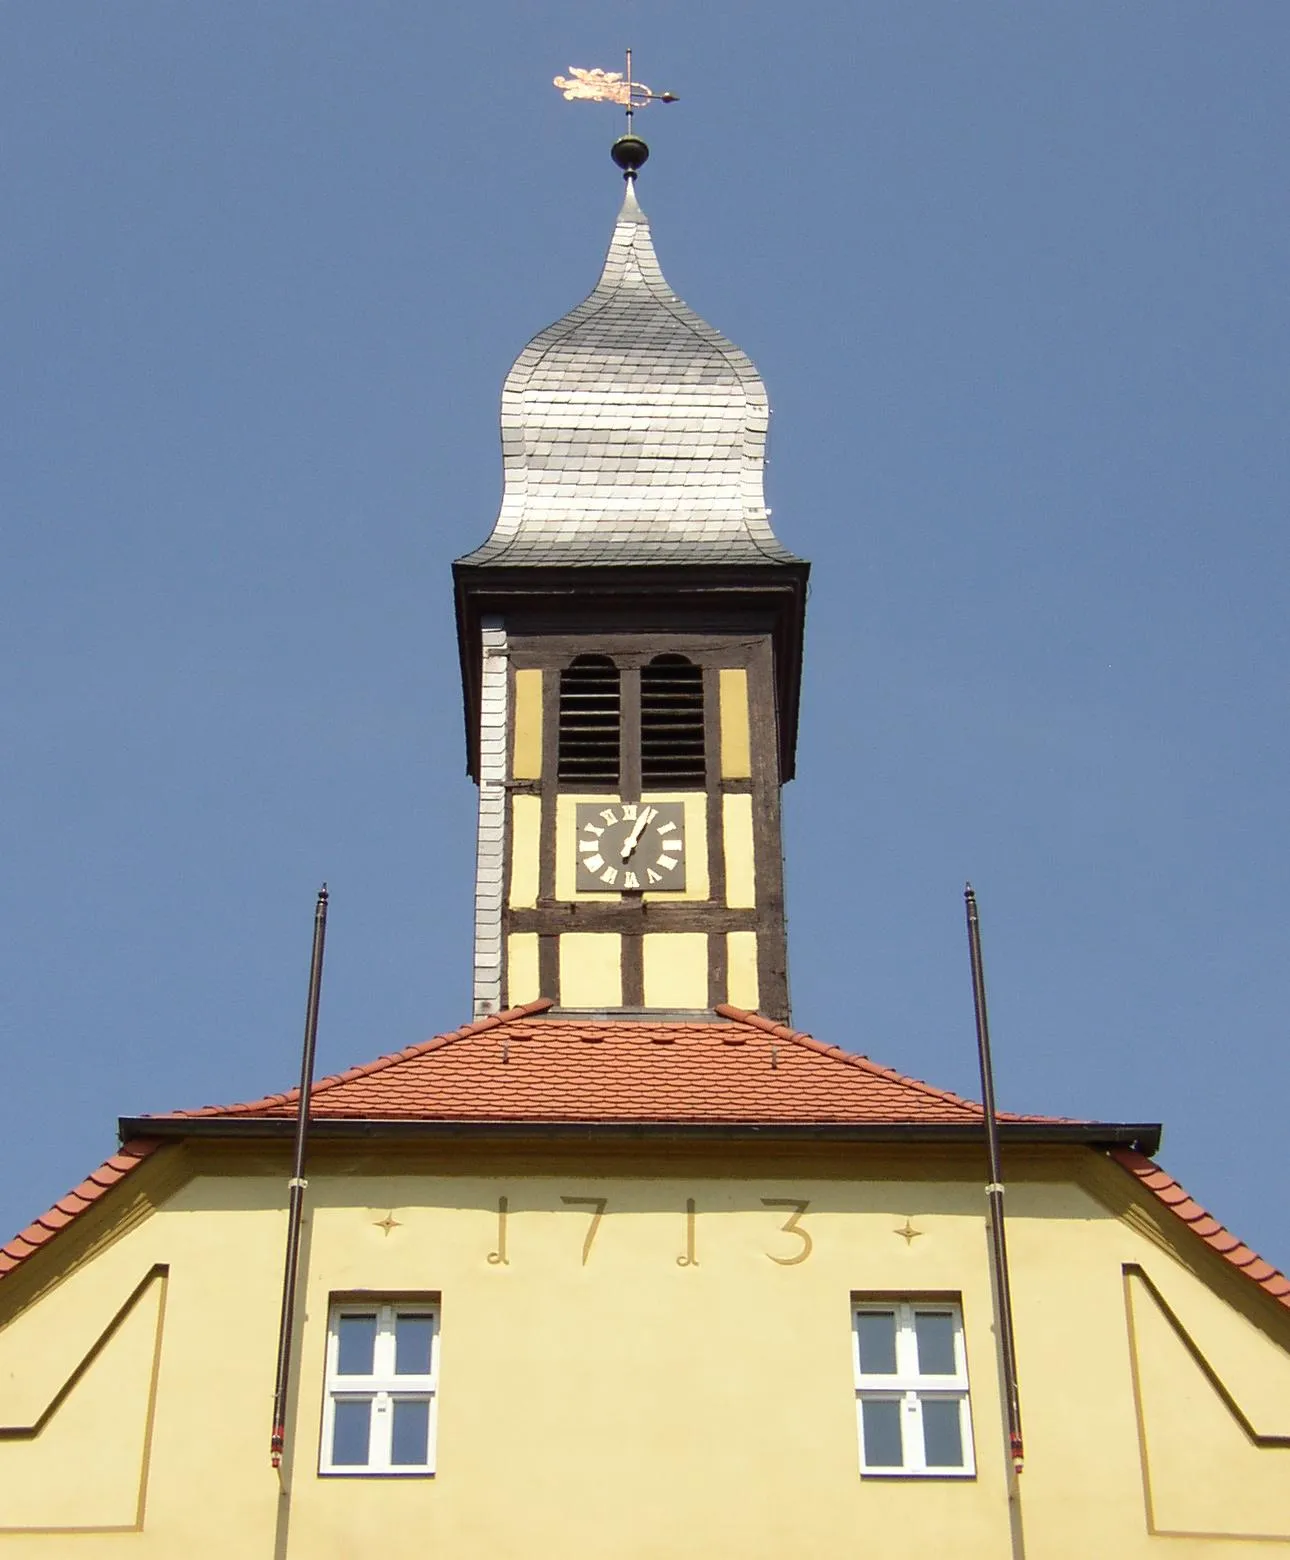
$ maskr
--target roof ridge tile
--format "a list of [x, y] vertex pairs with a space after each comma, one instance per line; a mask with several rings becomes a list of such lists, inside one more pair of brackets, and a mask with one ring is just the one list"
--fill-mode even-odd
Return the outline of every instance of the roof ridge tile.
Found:
[[[953, 1093], [875, 1062], [866, 1056], [818, 1040], [808, 1033], [791, 1029], [752, 1011], [740, 1009], [730, 1003], [717, 1004], [714, 1010], [723, 1017], [747, 1024], [803, 1047], [845, 1062], [871, 1074], [921, 1091], [935, 1098], [961, 1107], [974, 1116], [982, 1115], [982, 1106]], [[1017, 1119], [1011, 1113], [999, 1112], [1001, 1119]]]
[[1280, 1304], [1290, 1309], [1290, 1279], [1247, 1246], [1208, 1212], [1161, 1166], [1136, 1149], [1111, 1148], [1108, 1156], [1140, 1182], [1196, 1236]]
[[[58, 1234], [162, 1145], [159, 1139], [136, 1138], [128, 1141], [89, 1176], [0, 1248], [0, 1282], [46, 1243]], [[76, 1205], [70, 1208], [64, 1206], [74, 1201]]]
[[[554, 1005], [551, 999], [539, 998], [461, 1026], [456, 1030], [436, 1035], [396, 1052], [382, 1054], [373, 1060], [324, 1077], [313, 1084], [310, 1099], [341, 1084], [378, 1073], [394, 1065], [522, 1018], [545, 1011]], [[299, 1102], [300, 1089], [298, 1085], [289, 1090], [226, 1106], [208, 1106], [159, 1114], [158, 1119], [187, 1119], [249, 1115], [276, 1107]]]

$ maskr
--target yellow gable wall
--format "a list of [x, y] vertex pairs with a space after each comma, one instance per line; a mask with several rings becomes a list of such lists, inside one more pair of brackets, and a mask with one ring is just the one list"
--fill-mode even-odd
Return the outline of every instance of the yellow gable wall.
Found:
[[[191, 1181], [166, 1198], [158, 1212], [84, 1261], [10, 1321], [9, 1306], [24, 1294], [31, 1268], [59, 1265], [78, 1253], [77, 1226], [0, 1287], [0, 1428], [0, 1556], [120, 1555], [227, 1555], [253, 1543], [272, 1547], [276, 1483], [264, 1475], [283, 1240], [282, 1180], [225, 1176]], [[11, 1439], [13, 1426], [30, 1424], [70, 1382], [70, 1389], [34, 1440]], [[163, 1153], [127, 1178], [117, 1196], [164, 1176]], [[102, 1337], [141, 1283], [144, 1291], [115, 1334]], [[86, 1341], [99, 1355], [78, 1381], [72, 1379]], [[85, 1217], [88, 1224], [100, 1223], [108, 1209], [102, 1203]], [[147, 1282], [158, 1265], [167, 1271]]]
[[[99, 1349], [35, 1438], [0, 1437], [0, 1557], [73, 1554], [351, 1556], [811, 1556], [1012, 1556], [979, 1165], [964, 1156], [856, 1149], [789, 1156], [731, 1151], [646, 1162], [586, 1149], [480, 1155], [460, 1145], [437, 1156], [323, 1152], [312, 1167], [291, 1498], [282, 1500], [267, 1454], [282, 1253], [285, 1164], [238, 1156], [243, 1174], [200, 1173], [163, 1199], [159, 1211], [70, 1273], [0, 1330], [0, 1424], [30, 1423], [50, 1404], [87, 1349]], [[1025, 1556], [1250, 1555], [1250, 1538], [1163, 1535], [1263, 1533], [1268, 1551], [1290, 1551], [1290, 1448], [1253, 1442], [1233, 1417], [1232, 1402], [1268, 1437], [1286, 1430], [1274, 1384], [1287, 1369], [1287, 1321], [1188, 1241], [1095, 1155], [1030, 1155], [1009, 1173], [1009, 1229], [1028, 1458], [1020, 1504]], [[316, 1471], [328, 1297], [356, 1290], [443, 1295], [437, 1473], [433, 1479], [318, 1478]], [[849, 1318], [852, 1292], [962, 1297], [978, 1475], [970, 1481], [862, 1480], [858, 1471]], [[132, 1527], [144, 1495], [142, 1532], [20, 1532], [15, 1527]], [[49, 1271], [76, 1253], [75, 1231], [35, 1260]], [[801, 1202], [810, 1248], [784, 1226], [794, 1209], [764, 1201]], [[593, 1207], [564, 1199], [605, 1199], [605, 1212], [583, 1263]], [[1228, 1372], [1228, 1403], [1196, 1360]], [[500, 1254], [499, 1198], [507, 1198], [504, 1263]], [[134, 1294], [139, 1297], [109, 1338], [101, 1335]], [[0, 1309], [26, 1292], [4, 1281]], [[1120, 1218], [1107, 1205], [1106, 1186], [1126, 1203]]]

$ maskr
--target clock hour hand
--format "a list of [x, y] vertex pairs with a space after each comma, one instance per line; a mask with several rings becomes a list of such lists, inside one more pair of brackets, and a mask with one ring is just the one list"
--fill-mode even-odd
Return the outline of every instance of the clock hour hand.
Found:
[[653, 809], [643, 809], [631, 833], [624, 842], [621, 849], [621, 858], [624, 862], [629, 859], [636, 847], [644, 830], [654, 815]]

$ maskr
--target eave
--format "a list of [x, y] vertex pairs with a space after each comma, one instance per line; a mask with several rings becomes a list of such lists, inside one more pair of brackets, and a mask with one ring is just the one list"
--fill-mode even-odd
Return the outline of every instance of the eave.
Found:
[[[309, 1126], [312, 1139], [338, 1141], [471, 1139], [480, 1142], [548, 1141], [599, 1142], [645, 1141], [671, 1143], [724, 1141], [778, 1143], [826, 1142], [865, 1144], [965, 1145], [985, 1142], [980, 1123], [904, 1123], [644, 1121], [460, 1120], [339, 1118], [313, 1118]], [[1162, 1128], [1157, 1123], [1041, 1122], [1000, 1122], [1001, 1142], [1014, 1145], [1082, 1146], [1100, 1150], [1129, 1149], [1150, 1156], [1158, 1150]], [[142, 1117], [122, 1117], [118, 1123], [122, 1141], [144, 1136], [162, 1140], [289, 1140], [296, 1130], [294, 1117]]]
[[772, 637], [779, 722], [781, 783], [794, 775], [807, 585], [809, 566], [806, 562], [727, 565], [702, 561], [690, 564], [474, 565], [459, 560], [454, 566], [457, 630], [463, 684], [468, 774], [478, 780], [481, 653], [481, 618], [492, 615], [503, 617], [509, 632], [551, 631], [596, 633], [656, 631], [699, 632], [767, 632]]

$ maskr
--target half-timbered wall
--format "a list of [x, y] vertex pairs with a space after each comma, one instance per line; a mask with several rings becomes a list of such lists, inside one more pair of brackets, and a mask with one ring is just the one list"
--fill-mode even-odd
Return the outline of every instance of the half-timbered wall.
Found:
[[[776, 706], [769, 634], [512, 635], [508, 645], [509, 758], [503, 934], [503, 1001], [510, 1006], [542, 995], [573, 1011], [697, 1012], [727, 1001], [785, 1019], [788, 1013]], [[579, 805], [595, 802], [610, 810], [667, 803], [680, 807], [684, 825], [685, 888], [645, 887], [640, 892], [588, 889], [577, 874]], [[587, 655], [609, 659], [618, 674], [620, 753], [617, 784], [607, 784], [599, 773], [581, 779], [570, 710], [579, 685], [568, 669]], [[642, 719], [653, 769], [669, 778], [650, 785], [642, 765]], [[591, 768], [604, 767], [604, 723], [595, 727]], [[677, 759], [668, 765], [658, 754], [674, 731]], [[703, 764], [695, 762], [700, 689]]]

